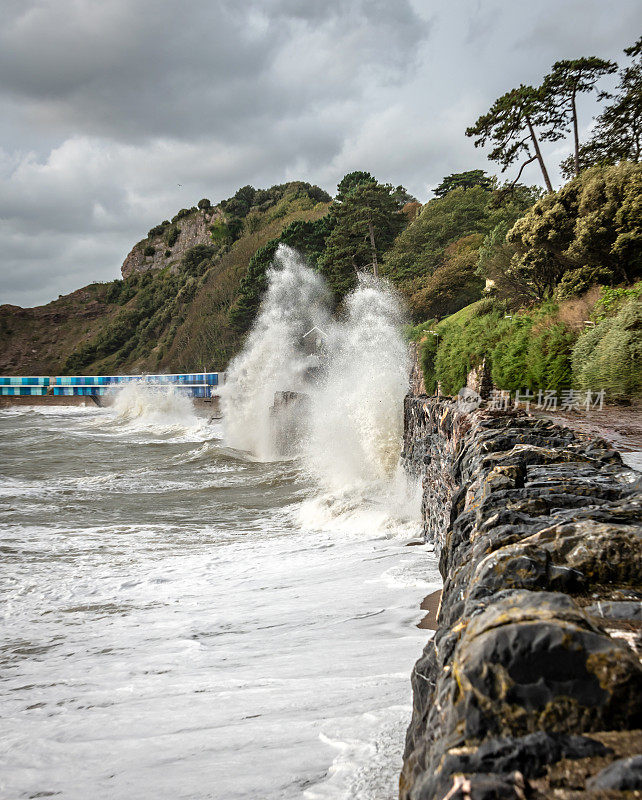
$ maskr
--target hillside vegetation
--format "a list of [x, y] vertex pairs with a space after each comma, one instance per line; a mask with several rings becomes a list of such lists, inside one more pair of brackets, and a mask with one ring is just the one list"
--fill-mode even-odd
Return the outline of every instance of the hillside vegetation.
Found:
[[[326, 215], [329, 197], [323, 190], [300, 181], [257, 191], [245, 186], [233, 197], [213, 208], [207, 199], [199, 202], [199, 208], [183, 209], [169, 222], [161, 223], [133, 248], [123, 266], [124, 277], [109, 283], [96, 283], [35, 309], [0, 306], [0, 371], [11, 374], [111, 373], [223, 369], [240, 346], [241, 332], [229, 324], [230, 311], [238, 299], [241, 283], [254, 253], [294, 223], [310, 223]], [[182, 225], [181, 232], [190, 234], [189, 246], [181, 247], [181, 238], [172, 232]], [[202, 224], [203, 219], [213, 220], [207, 227]]]
[[[439, 314], [410, 330], [410, 337], [419, 340], [427, 391], [434, 391], [438, 381], [445, 393], [455, 393], [466, 383], [467, 372], [485, 363], [497, 388], [505, 390], [605, 390], [609, 400], [620, 401], [642, 396], [642, 215], [639, 211], [642, 194], [642, 165], [625, 163], [615, 166], [590, 168], [560, 190], [541, 199], [506, 232], [503, 226], [486, 235], [476, 253], [476, 270], [470, 266], [467, 274], [484, 276], [490, 282], [481, 299], [451, 314]], [[452, 286], [443, 291], [442, 311], [451, 311]], [[450, 269], [448, 256], [434, 274]], [[432, 309], [440, 307], [433, 293]], [[460, 281], [457, 287], [462, 293], [466, 285]], [[460, 241], [472, 245], [471, 236]]]

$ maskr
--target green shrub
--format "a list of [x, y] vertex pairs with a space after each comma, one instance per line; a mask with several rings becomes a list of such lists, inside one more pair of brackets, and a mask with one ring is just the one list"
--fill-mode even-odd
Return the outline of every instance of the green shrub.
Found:
[[455, 394], [465, 385], [468, 372], [474, 367], [479, 365], [483, 359], [489, 355], [498, 338], [501, 318], [497, 312], [486, 315], [473, 316], [467, 320], [449, 318], [439, 325], [437, 329], [440, 335], [435, 364], [436, 379], [441, 382], [442, 390], [448, 394]]
[[155, 255], [156, 250], [154, 246], [152, 245], [147, 245], [144, 249], [144, 256], [146, 257], [150, 257]]
[[531, 372], [529, 368], [528, 357], [531, 344], [533, 322], [529, 317], [515, 318], [513, 322], [499, 321], [496, 333], [497, 342], [490, 352], [492, 382], [501, 389], [510, 390], [516, 390], [524, 388], [534, 388], [532, 384]]
[[166, 242], [169, 248], [172, 248], [176, 242], [180, 234], [180, 228], [175, 225], [168, 229], [166, 237]]
[[624, 305], [615, 316], [603, 318], [596, 326], [582, 333], [573, 349], [572, 356], [573, 379], [575, 388], [597, 392], [604, 389], [607, 401], [625, 401], [642, 395], [642, 303], [639, 298], [632, 298]]
[[564, 273], [573, 270], [592, 267], [607, 271], [611, 282], [631, 282], [642, 277], [642, 215], [640, 211], [640, 198], [642, 194], [642, 164], [623, 162], [618, 165], [592, 168], [584, 171], [556, 192], [548, 194], [538, 201], [529, 212], [517, 221], [507, 236], [507, 241], [516, 248], [515, 266], [520, 268], [525, 282], [530, 282], [539, 297], [549, 296]]
[[256, 192], [253, 186], [247, 185], [238, 189], [233, 197], [221, 203], [221, 206], [225, 212], [231, 216], [241, 218], [245, 217], [252, 205]]
[[227, 241], [231, 238], [229, 228], [223, 220], [219, 219], [210, 225], [210, 238], [215, 242], [223, 243]]
[[163, 235], [166, 228], [170, 226], [170, 222], [168, 220], [164, 220], [162, 223], [152, 228], [148, 232], [148, 238], [152, 238]]
[[245, 217], [244, 228], [247, 233], [253, 233], [259, 230], [261, 226], [263, 219], [259, 213], [253, 211]]
[[597, 302], [592, 315], [598, 320], [604, 319], [605, 317], [614, 315], [621, 306], [630, 300], [635, 299], [639, 300], [642, 296], [642, 280], [631, 287], [602, 287], [601, 295]]
[[434, 337], [428, 335], [419, 347], [427, 390], [438, 380], [446, 394], [454, 394], [465, 385], [468, 373], [485, 359], [490, 366], [493, 383], [501, 390], [563, 389], [571, 385], [571, 352], [578, 334], [555, 318], [556, 306], [550, 305], [520, 315], [506, 316], [501, 306], [493, 306], [491, 301], [486, 299], [465, 308], [437, 325], [439, 340], [436, 354]]
[[181, 271], [190, 276], [198, 276], [203, 274], [210, 266], [212, 257], [216, 254], [217, 250], [213, 246], [204, 244], [199, 244], [187, 250], [184, 255], [181, 261]]
[[110, 284], [105, 296], [106, 302], [111, 303], [117, 303], [119, 300], [122, 288], [124, 283], [123, 280], [117, 279]]
[[602, 267], [596, 266], [584, 266], [565, 273], [557, 286], [556, 293], [556, 297], [560, 299], [567, 299], [580, 296], [596, 284], [609, 284], [613, 279], [613, 275], [611, 271]]
[[197, 211], [196, 206], [191, 208], [186, 208], [180, 209], [178, 213], [172, 218], [171, 222], [175, 225], [179, 220], [188, 216]]

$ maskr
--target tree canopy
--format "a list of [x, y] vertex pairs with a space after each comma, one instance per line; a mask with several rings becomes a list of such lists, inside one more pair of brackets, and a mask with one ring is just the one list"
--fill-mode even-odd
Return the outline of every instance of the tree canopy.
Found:
[[617, 71], [617, 63], [595, 57], [585, 57], [577, 59], [557, 61], [549, 74], [545, 77], [542, 87], [544, 104], [552, 123], [568, 130], [569, 126], [573, 128], [574, 146], [573, 161], [576, 175], [580, 172], [579, 143], [579, 129], [577, 109], [577, 94], [592, 92], [600, 78]]
[[396, 283], [426, 278], [431, 275], [443, 262], [445, 247], [463, 237], [478, 233], [486, 234], [502, 220], [511, 224], [537, 199], [532, 192], [524, 187], [514, 193], [489, 192], [478, 185], [468, 189], [455, 189], [443, 197], [430, 200], [415, 219], [398, 237], [384, 259], [382, 272]]
[[516, 249], [509, 268], [509, 276], [531, 290], [532, 296], [537, 299], [550, 296], [563, 276], [571, 270], [599, 268], [611, 276], [611, 282], [631, 282], [642, 277], [642, 165], [625, 162], [617, 165], [587, 169], [555, 193], [547, 195], [537, 202], [530, 211], [517, 221], [506, 237], [507, 243]]
[[600, 92], [601, 99], [610, 101], [596, 119], [591, 138], [577, 149], [577, 160], [567, 159], [561, 165], [563, 174], [568, 178], [579, 169], [587, 168], [595, 164], [612, 164], [622, 160], [639, 161], [642, 155], [642, 36], [634, 46], [625, 49], [625, 53], [633, 58], [632, 62], [620, 71], [618, 83], [614, 93]]
[[543, 91], [530, 86], [520, 85], [517, 89], [513, 89], [498, 98], [487, 113], [479, 117], [474, 125], [466, 129], [466, 136], [475, 137], [475, 147], [484, 146], [489, 142], [492, 148], [488, 157], [502, 165], [502, 173], [516, 161], [524, 159], [514, 182], [518, 181], [524, 168], [534, 161], [538, 161], [548, 191], [553, 192], [552, 186], [541, 151], [539, 140], [555, 141], [564, 137], [562, 117], [557, 118], [550, 106], [546, 106]]
[[357, 273], [361, 271], [371, 271], [376, 273], [379, 262], [405, 224], [406, 218], [399, 210], [399, 204], [395, 196], [396, 189], [389, 185], [384, 185], [371, 180], [363, 180], [354, 186], [333, 209], [335, 224], [326, 242], [325, 250], [319, 261], [319, 266], [336, 297], [340, 298], [356, 285]]
[[494, 187], [495, 179], [487, 175], [484, 169], [476, 169], [458, 173], [454, 173], [444, 177], [440, 184], [432, 191], [438, 198], [442, 198], [451, 191], [458, 188], [467, 189], [475, 186], [479, 186], [484, 189], [490, 190]]
[[410, 296], [408, 303], [412, 318], [420, 320], [434, 318], [438, 319], [452, 314], [481, 297], [484, 281], [477, 273], [478, 249], [483, 239], [482, 234], [474, 234], [455, 241], [446, 247], [441, 265], [424, 281], [419, 289]]
[[362, 171], [354, 171], [345, 175], [339, 183], [337, 189], [336, 201], [343, 202], [351, 192], [360, 186], [369, 183], [377, 183], [376, 178], [368, 172]]

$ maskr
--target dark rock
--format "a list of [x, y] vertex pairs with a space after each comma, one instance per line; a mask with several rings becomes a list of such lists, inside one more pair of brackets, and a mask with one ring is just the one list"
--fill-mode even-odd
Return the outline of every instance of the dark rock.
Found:
[[642, 754], [628, 758], [617, 760], [602, 770], [587, 782], [587, 787], [590, 791], [605, 790], [613, 790], [622, 791], [642, 789]]
[[642, 601], [602, 601], [586, 607], [586, 612], [596, 616], [610, 619], [625, 620], [642, 620]]
[[458, 775], [439, 780], [431, 776], [420, 786], [418, 791], [411, 794], [412, 800], [433, 800], [433, 798], [448, 798], [448, 800], [524, 800], [525, 782], [523, 776], [517, 772], [512, 775], [476, 774], [468, 776]]
[[[609, 757], [604, 746], [580, 733], [633, 730], [642, 720], [642, 667], [633, 650], [634, 622], [642, 611], [642, 484], [603, 440], [580, 436], [549, 421], [531, 419], [522, 412], [481, 409], [467, 414], [447, 399], [417, 398], [405, 402], [404, 457], [409, 470], [422, 478], [424, 533], [440, 554], [440, 570], [444, 580], [435, 636], [413, 671], [413, 714], [408, 732], [400, 790], [401, 800], [450, 797], [528, 797], [530, 779], [546, 783], [549, 765], [568, 759], [598, 759], [600, 768]], [[573, 597], [584, 603], [590, 594], [601, 600], [582, 610]], [[606, 619], [625, 621], [605, 629]]]
[[453, 748], [444, 754], [436, 770], [430, 778], [421, 785], [420, 797], [442, 796], [440, 792], [452, 785], [452, 776], [457, 775], [469, 776], [479, 774], [508, 777], [516, 772], [525, 778], [535, 778], [545, 774], [546, 767], [563, 759], [582, 759], [590, 757], [606, 755], [612, 751], [600, 742], [584, 736], [571, 736], [540, 731], [522, 737], [493, 739], [485, 741], [478, 747]]

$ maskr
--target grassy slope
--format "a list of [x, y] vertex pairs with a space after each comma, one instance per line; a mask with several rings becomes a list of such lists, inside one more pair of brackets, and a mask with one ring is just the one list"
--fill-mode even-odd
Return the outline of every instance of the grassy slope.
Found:
[[[608, 400], [622, 402], [639, 399], [642, 390], [642, 282], [614, 290], [594, 287], [581, 297], [557, 302], [550, 301], [507, 315], [501, 304], [486, 299], [478, 301], [439, 321], [429, 321], [408, 330], [410, 338], [419, 342], [419, 350], [427, 391], [433, 392], [439, 380], [445, 393], [456, 393], [465, 383], [468, 372], [485, 358], [489, 360], [494, 383], [499, 389], [516, 390], [561, 389], [570, 388], [596, 391], [606, 389]], [[594, 327], [586, 327], [585, 320], [597, 323]]]

